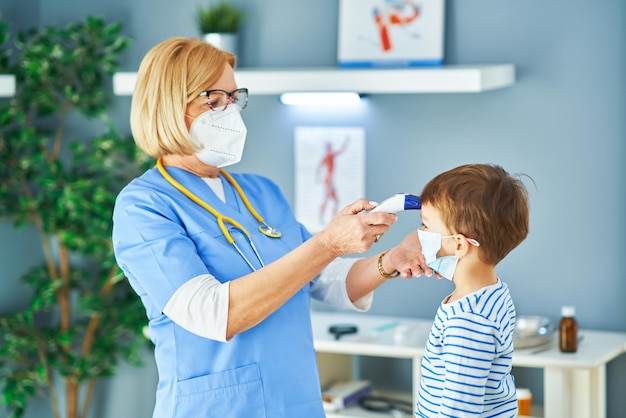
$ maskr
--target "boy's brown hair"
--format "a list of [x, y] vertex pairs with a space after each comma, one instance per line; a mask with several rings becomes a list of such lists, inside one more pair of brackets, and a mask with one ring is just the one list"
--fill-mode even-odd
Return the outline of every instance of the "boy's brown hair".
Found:
[[453, 234], [458, 233], [477, 240], [480, 244], [478, 256], [481, 261], [495, 266], [500, 261], [527, 237], [529, 226], [529, 210], [527, 189], [520, 179], [512, 176], [498, 165], [480, 164], [470, 164], [460, 166], [437, 175], [425, 186], [421, 195], [422, 204], [428, 204], [439, 211], [442, 220]]

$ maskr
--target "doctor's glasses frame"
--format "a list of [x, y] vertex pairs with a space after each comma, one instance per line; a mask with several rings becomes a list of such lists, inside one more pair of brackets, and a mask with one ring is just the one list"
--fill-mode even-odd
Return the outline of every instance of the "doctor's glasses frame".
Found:
[[219, 110], [224, 110], [232, 103], [237, 105], [242, 110], [246, 108], [248, 100], [248, 88], [240, 88], [229, 92], [223, 90], [217, 89], [204, 91], [199, 93], [198, 97], [206, 96], [208, 100], [208, 104], [212, 110], [216, 111]]

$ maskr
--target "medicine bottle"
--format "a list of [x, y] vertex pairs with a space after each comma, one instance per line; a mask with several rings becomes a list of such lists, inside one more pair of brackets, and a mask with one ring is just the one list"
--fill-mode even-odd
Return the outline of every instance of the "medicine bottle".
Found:
[[577, 352], [577, 340], [578, 326], [575, 317], [575, 308], [571, 306], [563, 306], [561, 312], [562, 317], [559, 324], [559, 348], [561, 352], [572, 353]]

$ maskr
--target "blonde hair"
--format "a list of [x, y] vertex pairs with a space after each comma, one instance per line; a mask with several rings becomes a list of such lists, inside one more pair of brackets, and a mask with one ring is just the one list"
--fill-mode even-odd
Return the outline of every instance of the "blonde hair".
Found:
[[479, 258], [484, 262], [495, 266], [500, 261], [526, 238], [529, 228], [529, 210], [527, 189], [520, 179], [509, 175], [501, 166], [482, 164], [471, 164], [458, 167], [440, 174], [434, 178], [425, 186], [421, 195], [422, 203], [427, 204], [438, 210], [442, 220], [453, 234], [460, 233], [479, 242]]
[[148, 155], [158, 158], [168, 154], [186, 155], [194, 153], [195, 149], [184, 120], [186, 105], [196, 98], [199, 93], [216, 82], [222, 74], [226, 64], [235, 67], [236, 57], [230, 53], [216, 48], [197, 38], [174, 37], [159, 43], [146, 54], [141, 63], [137, 75], [137, 80], [132, 98], [130, 120], [132, 133], [137, 146]]

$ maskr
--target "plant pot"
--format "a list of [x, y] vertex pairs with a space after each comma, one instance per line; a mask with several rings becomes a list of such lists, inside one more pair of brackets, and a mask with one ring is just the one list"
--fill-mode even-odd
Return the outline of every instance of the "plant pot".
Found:
[[218, 48], [232, 53], [237, 56], [238, 54], [238, 45], [239, 35], [236, 33], [207, 33], [203, 35], [203, 40], [208, 43]]

